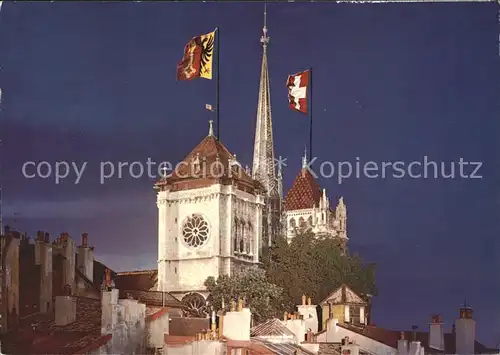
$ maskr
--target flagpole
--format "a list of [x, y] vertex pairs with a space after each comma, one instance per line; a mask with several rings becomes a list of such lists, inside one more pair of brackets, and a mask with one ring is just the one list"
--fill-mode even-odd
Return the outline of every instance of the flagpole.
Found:
[[313, 103], [313, 98], [312, 94], [313, 88], [313, 72], [312, 67], [308, 70], [310, 71], [309, 76], [310, 74], [309, 81], [309, 119], [310, 123], [309, 132], [309, 162], [313, 161], [312, 160], [312, 147], [313, 133], [312, 135], [313, 129], [313, 123], [312, 118], [313, 106], [312, 101]]
[[216, 27], [216, 82], [216, 117], [217, 135], [216, 133], [217, 140], [220, 140], [220, 116], [219, 95], [220, 97], [219, 91], [220, 75], [219, 54], [219, 49], [220, 35], [220, 31], [219, 27]]

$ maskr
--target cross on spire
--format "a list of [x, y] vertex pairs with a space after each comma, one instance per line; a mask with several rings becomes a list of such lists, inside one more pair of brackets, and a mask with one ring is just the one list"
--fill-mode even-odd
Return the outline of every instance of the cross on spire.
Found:
[[268, 42], [269, 44], [270, 37], [267, 36], [268, 29], [267, 28], [267, 4], [265, 1], [264, 6], [264, 19], [263, 34], [260, 40], [263, 45], [264, 49], [266, 49]]
[[307, 160], [307, 148], [305, 145], [304, 150], [304, 155], [302, 159], [302, 168], [307, 168], [308, 161]]
[[209, 120], [209, 134], [207, 135], [212, 136], [214, 135], [213, 124], [213, 120]]

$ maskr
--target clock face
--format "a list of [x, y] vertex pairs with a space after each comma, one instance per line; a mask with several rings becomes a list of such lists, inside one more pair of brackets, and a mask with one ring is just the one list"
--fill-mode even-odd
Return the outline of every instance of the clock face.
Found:
[[209, 237], [209, 226], [207, 221], [201, 215], [197, 214], [191, 214], [185, 221], [182, 227], [182, 234], [183, 240], [186, 245], [191, 248], [199, 248], [206, 244]]

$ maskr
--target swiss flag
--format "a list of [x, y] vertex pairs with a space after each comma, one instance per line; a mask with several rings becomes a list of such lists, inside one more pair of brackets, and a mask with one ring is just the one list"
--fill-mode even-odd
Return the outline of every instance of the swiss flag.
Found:
[[307, 103], [307, 94], [309, 82], [310, 70], [307, 70], [302, 72], [290, 75], [289, 75], [287, 80], [288, 96], [289, 105], [290, 109], [298, 111], [307, 114], [308, 110]]

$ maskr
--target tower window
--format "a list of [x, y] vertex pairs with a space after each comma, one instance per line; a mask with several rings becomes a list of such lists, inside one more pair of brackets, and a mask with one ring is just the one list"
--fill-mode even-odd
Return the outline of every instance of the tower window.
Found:
[[193, 214], [185, 220], [182, 230], [183, 240], [189, 247], [196, 248], [203, 246], [207, 242], [209, 235], [209, 228], [208, 223], [202, 216], [197, 214]]

